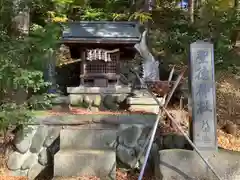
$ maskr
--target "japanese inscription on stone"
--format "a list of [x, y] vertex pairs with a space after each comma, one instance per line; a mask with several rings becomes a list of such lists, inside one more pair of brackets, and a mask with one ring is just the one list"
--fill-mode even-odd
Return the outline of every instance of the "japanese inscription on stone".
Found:
[[215, 85], [214, 70], [213, 47], [211, 43], [201, 41], [197, 41], [197, 42], [190, 44], [191, 59], [190, 57], [191, 78], [192, 101], [193, 115], [192, 113], [193, 121], [193, 140], [195, 144], [199, 149], [206, 150], [217, 150], [216, 119], [216, 102]]

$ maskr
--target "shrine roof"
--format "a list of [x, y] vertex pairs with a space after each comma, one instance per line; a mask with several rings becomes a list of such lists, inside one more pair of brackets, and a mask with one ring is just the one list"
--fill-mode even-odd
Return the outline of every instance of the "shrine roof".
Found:
[[63, 32], [61, 41], [64, 43], [83, 43], [81, 44], [89, 43], [101, 43], [122, 44], [134, 44], [139, 42], [141, 38], [141, 34], [139, 30], [139, 26], [138, 23], [134, 22], [123, 22], [103, 21], [82, 21], [78, 22], [72, 22], [63, 24], [64, 29]]

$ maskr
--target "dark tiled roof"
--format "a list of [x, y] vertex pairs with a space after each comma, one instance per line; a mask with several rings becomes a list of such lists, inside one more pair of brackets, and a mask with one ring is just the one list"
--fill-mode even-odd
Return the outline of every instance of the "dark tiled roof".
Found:
[[101, 21], [82, 21], [80, 22], [72, 22], [64, 24], [64, 30], [62, 36], [62, 41], [66, 43], [76, 42], [77, 43], [131, 43], [135, 43], [139, 42], [141, 37], [141, 33], [139, 31], [139, 25], [135, 22], [123, 22]]

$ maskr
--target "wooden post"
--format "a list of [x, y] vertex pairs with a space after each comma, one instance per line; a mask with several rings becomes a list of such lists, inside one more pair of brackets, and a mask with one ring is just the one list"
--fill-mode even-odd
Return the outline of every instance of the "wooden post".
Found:
[[192, 131], [193, 141], [196, 146], [201, 150], [217, 150], [217, 135], [216, 106], [216, 93], [215, 86], [214, 63], [213, 44], [206, 42], [202, 41], [198, 41], [191, 44], [190, 47], [190, 82], [192, 98], [191, 97], [192, 113], [192, 128], [191, 126]]
[[[85, 52], [83, 49], [81, 52], [81, 65], [80, 69], [81, 67], [80, 75], [85, 75], [86, 61], [85, 56]], [[84, 85], [84, 77], [80, 77], [80, 85]]]

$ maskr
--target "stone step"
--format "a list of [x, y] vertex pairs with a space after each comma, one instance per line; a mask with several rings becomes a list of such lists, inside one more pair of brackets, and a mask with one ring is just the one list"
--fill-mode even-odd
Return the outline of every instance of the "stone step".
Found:
[[67, 177], [88, 176], [95, 176], [105, 180], [110, 179], [115, 179], [116, 173], [116, 155], [114, 150], [93, 150], [87, 149], [89, 150], [77, 150], [79, 151], [60, 150], [54, 157], [54, 177]]
[[[127, 99], [127, 103], [131, 105], [158, 105], [155, 100], [151, 97], [140, 97], [132, 98], [133, 97]], [[165, 103], [163, 99], [164, 98], [157, 98], [161, 103], [163, 105]]]
[[90, 128], [82, 128], [78, 129], [70, 128], [61, 130], [60, 135], [60, 149], [63, 150], [70, 149], [74, 150], [93, 149], [106, 149], [113, 148], [116, 141], [116, 134], [117, 130], [115, 129], [105, 128], [101, 129], [97, 127], [94, 127]]

